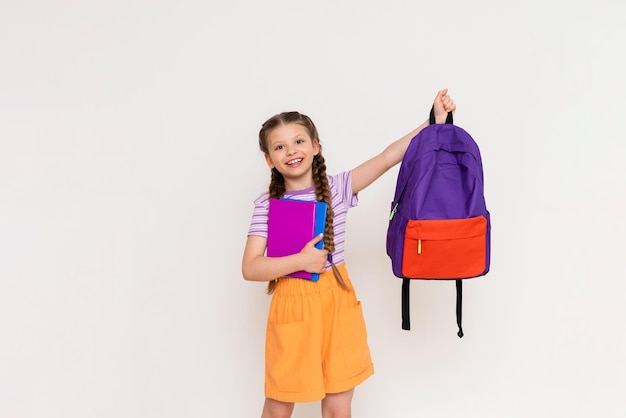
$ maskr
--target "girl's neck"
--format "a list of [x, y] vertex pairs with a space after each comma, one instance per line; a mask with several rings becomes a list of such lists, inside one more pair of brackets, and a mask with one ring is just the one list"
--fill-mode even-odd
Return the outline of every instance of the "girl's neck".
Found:
[[308, 179], [304, 180], [305, 179], [291, 180], [285, 179], [285, 189], [287, 192], [292, 191], [296, 191], [305, 190], [311, 188], [313, 188], [314, 184], [312, 179]]

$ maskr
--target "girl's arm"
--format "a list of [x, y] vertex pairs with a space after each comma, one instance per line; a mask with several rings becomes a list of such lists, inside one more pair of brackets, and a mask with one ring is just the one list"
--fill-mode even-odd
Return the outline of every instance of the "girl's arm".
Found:
[[328, 251], [315, 248], [315, 244], [323, 238], [322, 233], [307, 243], [303, 249], [299, 253], [288, 256], [280, 257], [266, 257], [265, 254], [267, 239], [263, 237], [254, 235], [248, 236], [244, 252], [242, 264], [242, 272], [245, 280], [254, 281], [270, 281], [297, 271], [306, 271], [312, 273], [322, 273], [325, 268]]
[[[399, 163], [402, 159], [412, 139], [425, 127], [429, 125], [429, 121], [427, 120], [413, 130], [391, 144], [381, 153], [352, 170], [352, 185], [353, 193], [357, 193], [367, 187], [392, 167]], [[444, 123], [448, 112], [453, 112], [457, 109], [453, 101], [447, 94], [447, 88], [438, 92], [433, 104], [436, 123]]]

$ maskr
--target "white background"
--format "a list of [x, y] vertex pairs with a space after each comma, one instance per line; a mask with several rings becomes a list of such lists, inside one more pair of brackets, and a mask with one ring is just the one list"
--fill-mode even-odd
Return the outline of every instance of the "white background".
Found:
[[[465, 282], [464, 339], [456, 337], [453, 283], [412, 282], [412, 331], [400, 328], [400, 279], [393, 276], [385, 248], [388, 208], [395, 186], [397, 166], [360, 195], [360, 204], [348, 214], [347, 264], [364, 308], [376, 373], [355, 391], [354, 417], [481, 417], [626, 417], [626, 315], [624, 127], [625, 67], [622, 61], [626, 33], [618, 1], [433, 2], [370, 1], [57, 1], [1, 0], [0, 7], [0, 418], [148, 417], [259, 417], [263, 399], [263, 344], [268, 303], [263, 284], [246, 282], [241, 278], [241, 257], [254, 199], [267, 187], [270, 175], [256, 141], [261, 123], [275, 113], [294, 109], [310, 115], [317, 124], [331, 174], [353, 168], [426, 119], [437, 89], [448, 87], [458, 106], [455, 122], [473, 135], [482, 150], [488, 207], [492, 214], [492, 270], [486, 277]], [[294, 417], [319, 417], [319, 403], [297, 404]]]

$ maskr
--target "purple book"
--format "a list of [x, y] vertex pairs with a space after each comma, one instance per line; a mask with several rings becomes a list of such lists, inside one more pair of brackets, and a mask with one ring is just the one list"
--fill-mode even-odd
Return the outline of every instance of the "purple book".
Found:
[[[319, 234], [324, 232], [326, 217], [326, 202], [307, 201], [292, 199], [269, 199], [268, 223], [267, 256], [272, 257], [286, 256], [300, 252], [309, 241]], [[319, 279], [319, 274], [302, 271], [297, 271], [286, 276], [300, 278], [316, 281]], [[323, 249], [323, 240], [316, 244], [316, 248]]]

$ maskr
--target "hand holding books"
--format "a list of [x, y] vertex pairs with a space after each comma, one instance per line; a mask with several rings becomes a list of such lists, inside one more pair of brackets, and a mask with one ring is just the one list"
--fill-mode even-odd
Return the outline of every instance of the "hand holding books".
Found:
[[323, 240], [323, 234], [319, 234], [308, 242], [300, 252], [303, 256], [303, 267], [304, 271], [315, 273], [321, 273], [325, 270], [326, 262], [327, 264], [328, 251], [324, 249], [319, 250], [315, 245]]

